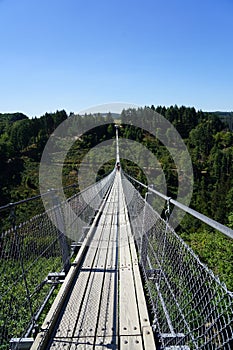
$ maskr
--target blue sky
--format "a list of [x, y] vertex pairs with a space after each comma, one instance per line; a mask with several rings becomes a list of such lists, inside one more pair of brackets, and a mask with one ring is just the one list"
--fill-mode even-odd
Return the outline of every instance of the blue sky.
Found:
[[20, 111], [31, 117], [38, 116], [48, 112], [64, 109], [68, 112], [77, 112], [94, 105], [112, 102], [126, 102], [138, 105], [185, 105], [204, 110], [233, 110], [233, 0], [15, 0], [0, 0], [0, 112], [11, 112]]

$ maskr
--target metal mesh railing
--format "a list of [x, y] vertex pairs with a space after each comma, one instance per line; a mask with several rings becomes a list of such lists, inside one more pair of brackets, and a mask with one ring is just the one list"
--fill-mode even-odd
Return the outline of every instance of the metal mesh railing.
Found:
[[128, 201], [128, 207], [132, 228], [140, 257], [141, 267], [145, 281], [145, 287], [148, 299], [151, 306], [155, 329], [158, 339], [158, 348], [170, 349], [174, 345], [181, 349], [233, 349], [233, 295], [205, 265], [201, 263], [199, 259], [193, 252], [168, 224], [168, 220], [163, 220], [159, 215], [141, 196], [129, 180], [123, 177], [124, 192]]
[[32, 323], [32, 328], [36, 328], [36, 314], [52, 286], [46, 283], [46, 278], [49, 272], [61, 271], [63, 267], [61, 248], [59, 241], [61, 235], [55, 226], [51, 222], [46, 212], [34, 217], [30, 220], [17, 226], [13, 224], [11, 229], [1, 234], [0, 242], [0, 350], [9, 349], [9, 340], [13, 337], [22, 337]]
[[69, 198], [67, 202], [63, 203], [63, 211], [64, 219], [66, 223], [66, 235], [72, 239], [73, 241], [81, 243], [85, 237], [87, 230], [88, 226], [92, 221], [105, 195], [109, 188], [112, 184], [114, 180], [115, 174], [115, 170], [109, 174], [109, 175], [98, 182], [79, 193]]
[[[85, 232], [84, 227], [89, 225], [104, 196], [114, 180], [114, 172], [107, 177], [83, 191], [60, 203], [55, 191], [51, 191], [45, 195], [53, 205], [49, 210], [32, 218], [26, 222], [18, 224], [16, 220], [17, 213], [16, 208], [21, 202], [0, 208], [0, 214], [8, 209], [12, 228], [0, 234], [0, 350], [5, 350], [9, 349], [10, 338], [18, 338], [27, 337], [37, 330], [37, 324], [51, 295], [63, 274], [58, 273], [69, 269], [72, 241], [83, 240]], [[35, 197], [36, 201], [40, 196]], [[27, 199], [22, 203], [27, 203]]]

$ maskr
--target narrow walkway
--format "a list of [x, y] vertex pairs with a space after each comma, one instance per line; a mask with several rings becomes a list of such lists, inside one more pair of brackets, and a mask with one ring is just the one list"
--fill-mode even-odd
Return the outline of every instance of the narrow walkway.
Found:
[[[38, 335], [31, 349], [65, 349], [74, 350], [105, 349], [154, 350], [155, 346], [144, 295], [135, 246], [131, 231], [125, 198], [121, 182], [120, 172], [116, 172], [115, 181], [107, 196], [87, 237], [88, 248], [83, 245], [76, 260], [69, 273], [42, 327], [42, 331]], [[85, 252], [85, 258], [81, 258]]]

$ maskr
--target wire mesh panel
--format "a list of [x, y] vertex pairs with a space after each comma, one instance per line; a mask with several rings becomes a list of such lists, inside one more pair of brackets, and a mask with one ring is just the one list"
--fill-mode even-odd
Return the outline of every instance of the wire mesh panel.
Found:
[[[56, 278], [51, 281], [48, 277], [49, 274], [56, 272], [67, 271], [70, 264], [70, 246], [72, 240], [82, 236], [84, 226], [90, 223], [103, 198], [113, 181], [115, 173], [114, 172], [107, 177], [83, 191], [60, 203], [56, 195], [56, 191], [50, 191], [49, 196], [54, 198], [50, 202], [54, 204], [49, 210], [21, 224], [16, 224], [16, 218], [17, 212], [14, 205], [10, 205], [11, 213], [12, 228], [0, 234], [0, 350], [5, 350], [9, 349], [9, 343], [11, 338], [19, 338], [31, 335], [33, 330], [36, 331], [38, 319], [42, 311], [41, 307], [45, 303], [58, 282]], [[78, 218], [82, 218], [81, 225]], [[28, 201], [23, 201], [24, 205]]]
[[9, 340], [13, 337], [22, 337], [31, 323], [36, 323], [35, 316], [40, 306], [51, 288], [51, 285], [46, 284], [46, 278], [49, 272], [61, 271], [63, 266], [61, 255], [61, 248], [59, 244], [59, 233], [56, 227], [51, 222], [46, 212], [22, 224], [15, 226], [9, 231], [2, 233], [0, 241], [0, 339], [0, 350], [9, 349]]
[[233, 349], [233, 295], [197, 257], [194, 253], [167, 223], [153, 209], [142, 197], [129, 181], [124, 176], [123, 181], [125, 193], [129, 195], [128, 208], [131, 220], [132, 227], [140, 256], [141, 267], [145, 281], [145, 288], [150, 303], [154, 321], [155, 330], [162, 348], [170, 348], [174, 346], [186, 346], [190, 349]]
[[66, 202], [62, 203], [63, 212], [66, 222], [66, 235], [76, 242], [82, 242], [85, 237], [87, 230], [85, 230], [95, 216], [96, 212], [99, 208], [102, 201], [105, 195], [112, 184], [115, 176], [115, 171], [114, 171], [103, 179], [79, 193], [69, 198]]

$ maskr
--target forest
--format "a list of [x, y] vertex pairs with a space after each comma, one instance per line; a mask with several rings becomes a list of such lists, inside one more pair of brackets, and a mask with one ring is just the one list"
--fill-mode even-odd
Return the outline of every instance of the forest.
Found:
[[[166, 179], [168, 195], [176, 199], [178, 178], [173, 161], [165, 146], [145, 129], [136, 127], [138, 119], [144, 125], [151, 121], [151, 113], [157, 112], [167, 119], [176, 129], [185, 143], [191, 157], [194, 176], [194, 187], [190, 207], [228, 226], [233, 228], [233, 135], [226, 117], [232, 118], [232, 114], [222, 114], [197, 111], [194, 107], [176, 106], [165, 107], [153, 106], [137, 109], [123, 110], [117, 123], [121, 123], [120, 138], [129, 139], [141, 144], [154, 154], [160, 163]], [[47, 113], [40, 117], [30, 119], [22, 113], [0, 114], [0, 206], [39, 194], [39, 184], [38, 175], [40, 159], [47, 141], [59, 124], [71, 117], [74, 124], [78, 122], [84, 128], [89, 125], [96, 126], [91, 130], [83, 134], [79, 137], [67, 156], [64, 166], [64, 185], [68, 185], [77, 181], [77, 173], [81, 162], [90, 149], [101, 142], [115, 137], [114, 116], [109, 113], [104, 117], [100, 114], [95, 115], [75, 116], [71, 112], [69, 116], [66, 111], [62, 110], [51, 113]], [[178, 228], [178, 233], [198, 254], [203, 262], [208, 264], [221, 279], [233, 290], [233, 256], [232, 241], [221, 234], [203, 225], [186, 215]], [[123, 170], [141, 181], [145, 181], [143, 170], [131, 162], [123, 159], [122, 164]], [[23, 206], [17, 213], [18, 220], [24, 220], [37, 213], [38, 208], [31, 203], [27, 207]], [[103, 176], [115, 165], [113, 160], [102, 166], [99, 172], [99, 176]], [[1, 231], [7, 228], [7, 216], [1, 214], [0, 223]], [[169, 144], [169, 130], [164, 136]], [[106, 124], [100, 126], [102, 118], [106, 118]], [[156, 135], [162, 131], [154, 126]], [[150, 168], [153, 169], [153, 164], [149, 164]]]

